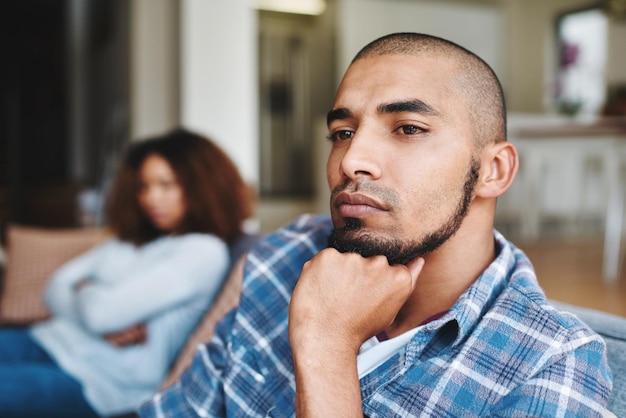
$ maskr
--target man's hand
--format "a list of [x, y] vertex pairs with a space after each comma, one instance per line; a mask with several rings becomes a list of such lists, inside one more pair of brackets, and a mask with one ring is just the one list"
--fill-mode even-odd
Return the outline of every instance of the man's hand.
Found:
[[392, 323], [401, 307], [412, 293], [424, 262], [421, 258], [414, 260], [408, 267], [402, 265], [390, 266], [385, 256], [365, 258], [357, 254], [349, 253], [342, 254], [334, 249], [324, 249], [303, 266], [303, 270], [292, 296], [289, 318], [289, 333], [292, 345], [302, 343], [309, 344], [313, 342], [349, 348], [355, 355], [363, 342], [384, 329]]
[[147, 327], [143, 324], [138, 324], [125, 329], [119, 331], [110, 333], [103, 335], [103, 338], [111, 344], [118, 347], [123, 347], [131, 345], [140, 344], [144, 343], [147, 339]]
[[422, 258], [414, 260], [407, 266], [390, 266], [385, 256], [365, 258], [357, 254], [349, 253], [343, 254], [334, 249], [324, 249], [305, 264], [291, 299], [289, 317], [289, 336], [293, 354], [296, 378], [296, 408], [298, 417], [317, 416], [349, 416], [362, 417], [360, 391], [356, 363], [358, 351], [363, 342], [391, 325], [396, 316], [413, 291], [424, 263]]

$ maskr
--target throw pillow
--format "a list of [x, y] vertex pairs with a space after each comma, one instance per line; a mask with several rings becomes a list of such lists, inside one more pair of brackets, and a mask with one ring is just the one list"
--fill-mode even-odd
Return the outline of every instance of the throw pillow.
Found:
[[43, 297], [47, 282], [52, 273], [66, 262], [102, 241], [108, 235], [103, 228], [85, 228], [49, 229], [16, 225], [9, 225], [7, 229], [7, 244], [6, 267], [0, 299], [0, 324], [23, 325], [47, 318], [50, 314], [44, 303]]

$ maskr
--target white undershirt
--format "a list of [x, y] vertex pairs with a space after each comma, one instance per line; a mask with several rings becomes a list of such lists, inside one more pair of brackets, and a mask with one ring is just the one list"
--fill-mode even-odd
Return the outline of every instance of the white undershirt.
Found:
[[359, 351], [357, 358], [357, 366], [359, 379], [365, 376], [385, 361], [401, 350], [411, 339], [418, 330], [419, 326], [400, 335], [381, 342], [375, 337], [370, 338], [364, 342]]

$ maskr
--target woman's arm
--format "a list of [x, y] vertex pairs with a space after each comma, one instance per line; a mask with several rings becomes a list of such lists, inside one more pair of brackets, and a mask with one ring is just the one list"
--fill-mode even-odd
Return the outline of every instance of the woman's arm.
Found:
[[122, 330], [147, 321], [150, 317], [200, 295], [210, 300], [217, 292], [226, 274], [230, 262], [227, 245], [215, 236], [203, 234], [190, 234], [173, 239], [168, 257], [152, 258], [145, 260], [145, 266], [112, 283], [94, 283], [83, 287], [77, 294], [77, 309], [85, 326], [94, 333], [105, 334]]
[[44, 300], [48, 308], [51, 312], [53, 316], [61, 316], [74, 320], [78, 320], [79, 316], [76, 307], [76, 290], [83, 283], [88, 281], [94, 270], [94, 267], [97, 261], [107, 249], [111, 242], [107, 241], [99, 245], [72, 259], [56, 270], [50, 278], [44, 294]]

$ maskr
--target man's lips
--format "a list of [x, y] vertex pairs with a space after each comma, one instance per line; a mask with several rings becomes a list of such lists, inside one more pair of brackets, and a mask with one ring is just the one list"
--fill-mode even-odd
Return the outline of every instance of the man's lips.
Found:
[[342, 217], [360, 217], [366, 215], [388, 211], [388, 208], [382, 203], [368, 196], [358, 193], [342, 192], [335, 196], [333, 203], [334, 207], [338, 209], [339, 213]]

